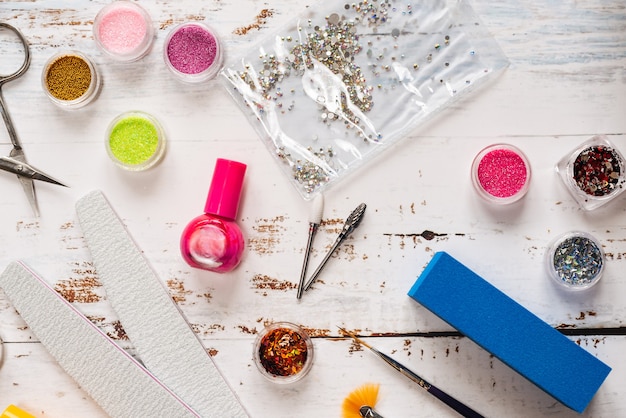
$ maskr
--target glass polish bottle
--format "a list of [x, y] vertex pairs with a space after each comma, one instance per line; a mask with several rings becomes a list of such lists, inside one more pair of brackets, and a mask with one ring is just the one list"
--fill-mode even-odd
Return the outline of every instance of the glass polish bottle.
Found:
[[244, 249], [245, 243], [242, 232], [235, 220], [236, 219], [245, 173], [247, 166], [241, 162], [218, 158], [215, 167], [205, 207], [204, 214], [192, 219], [182, 233], [180, 244], [181, 253], [185, 261], [192, 267], [220, 273], [231, 271], [239, 264]]

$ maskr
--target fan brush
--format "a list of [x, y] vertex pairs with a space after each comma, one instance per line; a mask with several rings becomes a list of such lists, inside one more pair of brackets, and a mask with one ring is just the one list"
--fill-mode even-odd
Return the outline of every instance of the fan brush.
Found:
[[368, 383], [359, 387], [350, 393], [344, 400], [342, 407], [342, 418], [383, 418], [374, 409], [377, 402], [379, 388], [379, 384]]
[[441, 401], [466, 418], [484, 418], [483, 416], [469, 407], [430, 383], [425, 380], [407, 368], [397, 361], [368, 344], [355, 335], [340, 327], [338, 327], [344, 335], [351, 337], [357, 342], [371, 350], [375, 354], [389, 365], [414, 382]]

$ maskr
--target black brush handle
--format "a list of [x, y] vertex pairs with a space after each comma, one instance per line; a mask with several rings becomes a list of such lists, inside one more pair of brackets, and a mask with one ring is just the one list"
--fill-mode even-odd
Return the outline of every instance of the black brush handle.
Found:
[[397, 361], [386, 354], [372, 347], [368, 346], [372, 352], [373, 352], [398, 371], [425, 389], [431, 394], [449, 406], [464, 417], [471, 418], [484, 418], [483, 416], [464, 404], [425, 380], [421, 377]]
[[471, 418], [485, 418], [481, 414], [475, 411], [469, 407], [435, 386], [431, 384], [427, 391], [450, 407], [460, 414], [464, 417]]

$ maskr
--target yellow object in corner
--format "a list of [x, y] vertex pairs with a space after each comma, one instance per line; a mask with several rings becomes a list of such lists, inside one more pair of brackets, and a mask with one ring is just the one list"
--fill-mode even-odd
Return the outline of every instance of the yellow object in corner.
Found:
[[3, 412], [0, 416], [0, 418], [36, 418], [35, 416], [21, 409], [14, 405], [9, 405]]

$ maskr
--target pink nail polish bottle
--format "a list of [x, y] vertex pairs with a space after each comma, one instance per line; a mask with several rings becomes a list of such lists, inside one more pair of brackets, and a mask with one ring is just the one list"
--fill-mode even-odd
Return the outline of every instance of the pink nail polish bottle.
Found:
[[204, 214], [195, 218], [187, 225], [182, 234], [180, 245], [182, 255], [185, 261], [192, 267], [221, 273], [231, 271], [239, 264], [245, 243], [242, 232], [235, 221], [237, 213], [245, 173], [247, 166], [239, 162], [218, 158], [216, 163], [205, 207]]

